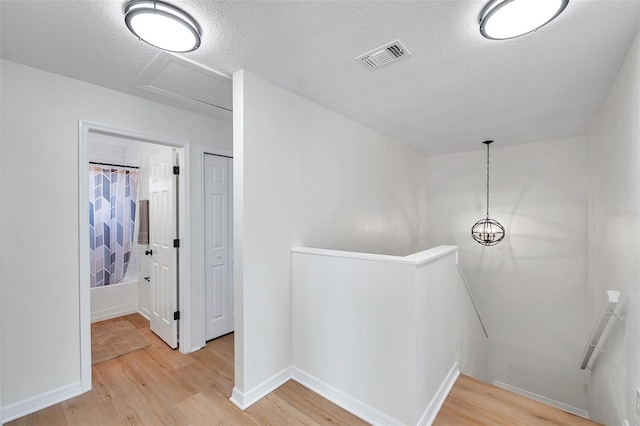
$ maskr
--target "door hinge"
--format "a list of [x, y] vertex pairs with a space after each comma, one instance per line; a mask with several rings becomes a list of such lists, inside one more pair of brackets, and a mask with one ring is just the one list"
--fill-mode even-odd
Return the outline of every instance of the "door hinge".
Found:
[[180, 320], [180, 311], [175, 311], [173, 317], [174, 320]]
[[173, 175], [178, 175], [180, 174], [180, 170], [179, 166], [173, 166]]
[[173, 242], [173, 247], [175, 248], [179, 248], [180, 246], [180, 240], [178, 239], [174, 239]]

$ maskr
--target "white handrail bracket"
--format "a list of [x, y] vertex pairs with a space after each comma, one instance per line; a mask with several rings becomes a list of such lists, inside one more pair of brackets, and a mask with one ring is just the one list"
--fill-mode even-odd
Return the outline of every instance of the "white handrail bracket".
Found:
[[592, 369], [587, 367], [596, 348], [600, 352], [604, 352], [602, 345], [598, 346], [599, 343], [604, 344], [603, 334], [611, 318], [614, 317], [623, 323], [624, 316], [616, 314], [615, 310], [619, 302], [620, 296], [619, 291], [609, 290], [607, 292], [607, 298], [598, 316], [586, 347], [582, 357], [581, 369]]
[[619, 315], [612, 311], [605, 312], [614, 317], [621, 322], [624, 323], [624, 315]]

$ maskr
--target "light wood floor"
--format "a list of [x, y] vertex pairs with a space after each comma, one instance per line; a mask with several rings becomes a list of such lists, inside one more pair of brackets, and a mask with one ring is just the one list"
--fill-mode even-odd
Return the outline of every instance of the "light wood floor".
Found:
[[492, 385], [464, 375], [460, 375], [434, 422], [434, 426], [483, 425], [507, 425], [511, 426], [550, 425], [561, 425], [566, 426], [579, 425], [598, 425], [593, 422]]
[[[172, 350], [150, 331], [148, 322], [139, 315], [135, 314], [124, 317], [134, 324], [150, 343], [150, 347], [92, 366], [93, 389], [85, 394], [8, 423], [13, 426], [22, 425], [238, 425], [367, 425], [363, 421], [293, 381], [288, 382], [243, 412], [233, 405], [228, 399], [232, 391], [234, 378], [233, 355], [233, 333], [210, 342], [203, 350], [187, 355]], [[589, 421], [466, 376], [461, 375], [444, 404], [434, 424], [438, 426], [453, 425], [595, 425]]]
[[8, 423], [10, 425], [211, 425], [367, 425], [363, 421], [293, 381], [288, 382], [243, 412], [228, 400], [232, 392], [234, 379], [233, 354], [233, 333], [209, 342], [205, 348], [188, 356], [172, 350], [149, 330], [149, 324], [142, 316], [135, 314], [124, 317], [135, 325], [150, 343], [148, 347], [102, 363], [92, 367], [93, 389], [85, 394]]

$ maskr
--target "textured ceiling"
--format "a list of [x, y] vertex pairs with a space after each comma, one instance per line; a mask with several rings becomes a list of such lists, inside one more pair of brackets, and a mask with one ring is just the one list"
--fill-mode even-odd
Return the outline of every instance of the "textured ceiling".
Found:
[[[409, 143], [432, 154], [478, 149], [481, 141], [490, 138], [502, 145], [585, 135], [604, 100], [640, 24], [640, 0], [571, 0], [565, 12], [555, 21], [535, 33], [506, 41], [490, 41], [480, 36], [476, 19], [485, 1], [222, 1], [174, 0], [175, 4], [190, 12], [203, 27], [203, 42], [200, 50], [180, 56], [228, 75], [242, 68], [399, 141]], [[198, 106], [133, 86], [133, 81], [160, 51], [135, 39], [122, 22], [124, 1], [0, 1], [2, 58], [228, 120], [231, 114], [221, 109]], [[369, 72], [353, 58], [398, 38], [411, 52], [413, 56]]]

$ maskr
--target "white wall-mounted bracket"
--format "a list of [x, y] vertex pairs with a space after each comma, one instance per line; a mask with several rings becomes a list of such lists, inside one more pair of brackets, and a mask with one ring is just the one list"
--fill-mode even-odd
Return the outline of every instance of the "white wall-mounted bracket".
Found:
[[608, 314], [613, 317], [620, 321], [620, 322], [624, 323], [624, 315], [619, 315], [612, 311], [607, 311], [606, 314]]

